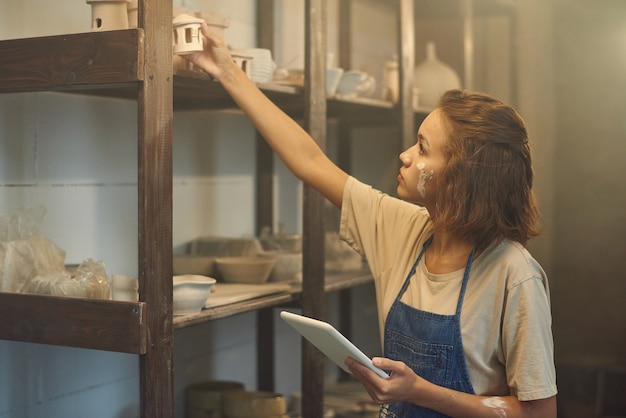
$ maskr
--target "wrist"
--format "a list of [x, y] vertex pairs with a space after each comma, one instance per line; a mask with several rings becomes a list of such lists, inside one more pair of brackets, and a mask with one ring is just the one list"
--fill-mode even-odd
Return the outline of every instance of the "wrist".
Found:
[[233, 62], [228, 65], [222, 68], [221, 74], [218, 80], [224, 85], [235, 83], [239, 78], [243, 76], [247, 78], [244, 72]]

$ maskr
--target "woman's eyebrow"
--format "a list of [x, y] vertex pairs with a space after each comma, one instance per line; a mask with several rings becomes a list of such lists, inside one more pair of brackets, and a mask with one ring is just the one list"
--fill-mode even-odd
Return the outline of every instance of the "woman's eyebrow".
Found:
[[429, 142], [427, 138], [421, 133], [418, 133], [418, 142], [421, 141], [423, 146], [429, 147]]

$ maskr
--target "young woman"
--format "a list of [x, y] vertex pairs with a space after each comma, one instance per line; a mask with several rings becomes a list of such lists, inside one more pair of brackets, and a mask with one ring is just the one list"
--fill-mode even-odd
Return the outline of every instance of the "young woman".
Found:
[[439, 105], [420, 125], [416, 144], [401, 154], [396, 199], [364, 185], [337, 167], [302, 128], [268, 100], [234, 63], [224, 41], [204, 26], [205, 51], [187, 56], [193, 63], [219, 81], [247, 115], [272, 148], [299, 179], [315, 188], [341, 210], [341, 237], [366, 258], [375, 280], [380, 325], [383, 334], [384, 358], [373, 358], [374, 365], [391, 373], [385, 380], [350, 358], [346, 363], [374, 400], [381, 404], [380, 417], [523, 417], [556, 418], [556, 389], [548, 282], [542, 269], [523, 246], [539, 231], [537, 210], [532, 192], [533, 175], [526, 128], [515, 110], [488, 95], [458, 91], [446, 92]]

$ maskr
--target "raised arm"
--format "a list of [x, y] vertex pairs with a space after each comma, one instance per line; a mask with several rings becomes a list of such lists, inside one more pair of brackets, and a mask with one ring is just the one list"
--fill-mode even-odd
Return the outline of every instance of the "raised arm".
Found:
[[204, 37], [204, 51], [187, 55], [186, 58], [220, 82], [238, 105], [251, 120], [255, 127], [295, 176], [318, 191], [335, 205], [340, 208], [343, 191], [348, 175], [331, 161], [304, 129], [269, 100], [234, 62], [226, 45], [223, 40], [203, 24], [202, 31]]

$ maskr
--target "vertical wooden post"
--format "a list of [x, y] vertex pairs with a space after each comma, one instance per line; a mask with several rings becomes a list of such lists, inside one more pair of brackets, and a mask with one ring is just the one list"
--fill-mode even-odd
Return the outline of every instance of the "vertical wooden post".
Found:
[[139, 25], [145, 32], [143, 81], [138, 88], [138, 236], [140, 300], [146, 302], [147, 353], [140, 356], [140, 372], [141, 416], [153, 418], [174, 416], [173, 394], [172, 285], [172, 132], [173, 106], [172, 51], [172, 8], [170, 0], [141, 0], [139, 6]]
[[415, 113], [412, 106], [413, 75], [415, 64], [415, 53], [414, 0], [399, 0], [398, 14], [399, 32], [398, 36], [399, 42], [399, 88], [399, 107], [401, 126], [402, 149], [406, 149], [415, 143]]
[[[260, 234], [263, 228], [268, 227], [272, 232], [273, 226], [273, 199], [274, 193], [273, 186], [274, 166], [273, 161], [274, 153], [257, 131], [256, 138], [256, 235]], [[272, 308], [268, 308], [257, 311], [257, 341], [256, 345], [257, 363], [257, 389], [273, 391], [275, 386], [274, 335], [274, 321]], [[257, 47], [274, 50], [274, 0], [257, 0]]]
[[[326, 21], [325, 0], [305, 0], [305, 98], [304, 127], [318, 143], [323, 150], [326, 146], [326, 104], [325, 85]], [[303, 259], [303, 282], [302, 307], [304, 315], [320, 318], [324, 316], [324, 233], [323, 212], [324, 198], [312, 188], [305, 186], [303, 208], [303, 251], [305, 255]], [[302, 406], [303, 418], [321, 418], [323, 414], [323, 385], [325, 360], [323, 355], [309, 343], [303, 341], [302, 364]]]

